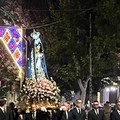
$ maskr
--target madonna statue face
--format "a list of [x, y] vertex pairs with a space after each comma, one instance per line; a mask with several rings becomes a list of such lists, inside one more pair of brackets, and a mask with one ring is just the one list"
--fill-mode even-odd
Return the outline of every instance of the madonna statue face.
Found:
[[40, 33], [35, 31], [32, 33], [31, 32], [31, 37], [34, 39], [38, 39], [40, 35]]

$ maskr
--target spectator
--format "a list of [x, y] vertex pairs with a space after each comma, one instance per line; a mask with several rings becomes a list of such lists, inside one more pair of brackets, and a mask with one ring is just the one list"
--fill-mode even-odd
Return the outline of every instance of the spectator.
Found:
[[105, 101], [107, 102], [105, 103], [103, 108], [105, 116], [105, 120], [110, 120], [111, 108], [109, 101]]
[[7, 110], [7, 114], [8, 120], [18, 120], [18, 116], [19, 116], [17, 109], [16, 107], [15, 109], [15, 104], [12, 102], [10, 102]]

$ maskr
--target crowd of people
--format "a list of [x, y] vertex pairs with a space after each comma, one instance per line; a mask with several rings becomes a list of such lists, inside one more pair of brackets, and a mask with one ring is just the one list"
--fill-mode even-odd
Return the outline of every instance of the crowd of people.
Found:
[[5, 99], [0, 99], [0, 120], [120, 120], [120, 101], [117, 101], [114, 107], [115, 108], [111, 108], [110, 103], [108, 102], [106, 102], [102, 108], [100, 106], [99, 108], [99, 103], [97, 100], [93, 101], [92, 108], [93, 109], [87, 110], [83, 109], [82, 103], [81, 99], [77, 99], [74, 104], [71, 105], [69, 102], [67, 102], [56, 104], [56, 108], [54, 109], [47, 107], [49, 108], [45, 108], [44, 106], [40, 108], [37, 108], [37, 105], [33, 103], [33, 104], [30, 105], [30, 112], [26, 112], [26, 111], [22, 109], [20, 110], [18, 109], [14, 102], [9, 102], [11, 103], [7, 104]]

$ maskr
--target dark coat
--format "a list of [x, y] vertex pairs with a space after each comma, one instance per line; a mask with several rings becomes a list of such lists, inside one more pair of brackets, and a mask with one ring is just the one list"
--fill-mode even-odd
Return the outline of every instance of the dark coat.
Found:
[[39, 115], [40, 119], [38, 120], [49, 120], [50, 119], [48, 110], [47, 112], [45, 112], [40, 110], [39, 113], [40, 111]]
[[32, 116], [32, 112], [28, 113], [21, 114], [23, 115], [23, 120], [50, 120], [50, 117], [49, 112], [45, 112], [40, 110], [37, 110], [36, 113], [36, 119], [33, 119]]
[[64, 111], [59, 109], [58, 107], [56, 110], [56, 118], [57, 120], [61, 120], [62, 118], [63, 113]]
[[110, 120], [120, 120], [120, 116], [117, 111], [118, 110], [114, 110], [111, 114], [110, 116]]
[[[23, 116], [23, 120], [34, 120], [33, 118], [32, 117], [32, 112], [28, 113], [24, 113]], [[36, 119], [35, 120], [39, 120], [40, 120], [40, 116], [39, 113], [40, 115], [39, 111], [36, 111]]]
[[71, 111], [70, 120], [85, 120], [86, 119], [86, 115], [85, 110], [81, 109], [81, 112], [79, 114], [76, 108], [73, 108]]
[[97, 116], [96, 114], [94, 110], [95, 109], [93, 109], [89, 111], [88, 114], [88, 120], [105, 120], [105, 118], [104, 111], [99, 109], [99, 114]]
[[51, 114], [48, 110], [48, 119], [51, 120], [57, 120], [57, 115], [55, 110], [51, 110]]
[[16, 108], [12, 109], [8, 108], [6, 112], [7, 112], [7, 120], [18, 120], [19, 115], [17, 109]]
[[7, 120], [6, 115], [2, 110], [0, 107], [0, 120]]
[[69, 111], [67, 112], [68, 114], [68, 118], [67, 118], [66, 111], [64, 111], [62, 115], [62, 119], [60, 120], [70, 120], [71, 116], [71, 111]]

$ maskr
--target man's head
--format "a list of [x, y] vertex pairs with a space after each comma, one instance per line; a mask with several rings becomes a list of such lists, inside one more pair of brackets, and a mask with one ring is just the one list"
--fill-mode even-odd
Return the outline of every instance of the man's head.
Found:
[[81, 99], [77, 99], [75, 103], [75, 106], [79, 108], [83, 107], [82, 106], [82, 100]]
[[120, 109], [120, 101], [117, 101], [116, 106], [119, 111]]
[[94, 109], [98, 109], [99, 107], [99, 103], [96, 99], [93, 103], [93, 107]]
[[10, 102], [9, 105], [10, 108], [13, 109], [15, 108], [15, 106], [14, 102]]
[[0, 99], [0, 107], [1, 107], [5, 109], [6, 105], [6, 100], [2, 99]]
[[37, 106], [34, 104], [33, 105], [32, 103], [31, 108], [34, 113], [37, 109]]
[[64, 107], [65, 105], [67, 111], [68, 110], [70, 109], [70, 104], [68, 102], [64, 102], [63, 105]]
[[106, 101], [106, 106], [109, 107], [110, 106], [110, 102], [108, 101]]

